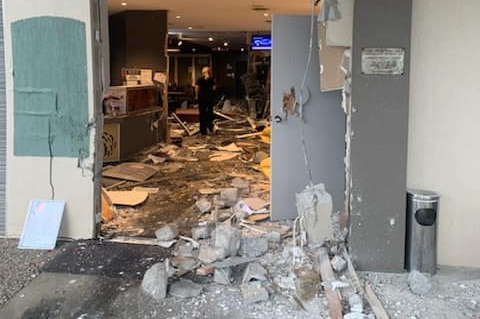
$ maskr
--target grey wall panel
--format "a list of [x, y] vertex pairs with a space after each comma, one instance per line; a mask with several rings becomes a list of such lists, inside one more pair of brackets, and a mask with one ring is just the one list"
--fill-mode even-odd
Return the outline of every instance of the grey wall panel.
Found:
[[[301, 121], [298, 117], [291, 115], [286, 120], [282, 108], [282, 99], [284, 92], [289, 92], [291, 86], [297, 87], [297, 98], [307, 61], [310, 30], [310, 16], [301, 16], [274, 15], [272, 28], [273, 40], [271, 85], [271, 110], [272, 116], [279, 115], [285, 118], [279, 123], [272, 122], [272, 141], [271, 152], [272, 156], [271, 179], [272, 220], [276, 220], [296, 217], [295, 194], [301, 192], [310, 182], [306, 171], [301, 140]], [[317, 34], [317, 27], [315, 23], [313, 55], [306, 82], [306, 86], [310, 94], [310, 100], [304, 107], [305, 131], [305, 142], [308, 153], [314, 183], [324, 183], [328, 192], [332, 195], [334, 211], [343, 210], [344, 190], [345, 117], [341, 105], [341, 91], [336, 91], [324, 93], [320, 92], [320, 76]]]
[[[406, 172], [409, 88], [409, 64], [411, 17], [411, 0], [364, 0], [355, 2], [354, 18], [352, 98], [353, 113], [352, 118], [353, 134], [351, 148], [352, 189], [349, 245], [353, 260], [360, 270], [390, 271], [402, 271], [404, 264], [406, 185]], [[404, 48], [406, 53], [405, 60], [405, 71], [403, 75], [365, 75], [361, 73], [361, 56], [363, 48]]]
[[6, 225], [6, 185], [6, 135], [7, 131], [6, 126], [6, 86], [5, 63], [5, 47], [4, 38], [3, 15], [3, 2], [0, 2], [0, 236], [5, 235]]

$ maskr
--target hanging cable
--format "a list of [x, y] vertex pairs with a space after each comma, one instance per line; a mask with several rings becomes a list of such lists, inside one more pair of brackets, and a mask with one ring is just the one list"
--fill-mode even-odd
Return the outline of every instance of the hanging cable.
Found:
[[[313, 186], [313, 181], [311, 169], [310, 164], [308, 158], [308, 154], [305, 139], [305, 131], [304, 127], [305, 123], [303, 113], [305, 104], [307, 104], [310, 98], [310, 93], [306, 87], [306, 82], [308, 75], [310, 67], [312, 56], [314, 35], [315, 17], [314, 11], [315, 9], [315, 0], [312, 0], [311, 4], [310, 23], [310, 31], [308, 49], [308, 53], [307, 60], [300, 88], [299, 105], [299, 115], [301, 123], [300, 127], [301, 129], [301, 140], [304, 158], [305, 165], [307, 172], [308, 178], [311, 186]], [[303, 99], [307, 93], [307, 97], [305, 100]]]
[[49, 182], [51, 190], [51, 200], [54, 200], [55, 196], [55, 189], [53, 183], [53, 152], [52, 148], [53, 138], [51, 132], [51, 118], [49, 118], [48, 123], [48, 140], [49, 160]]

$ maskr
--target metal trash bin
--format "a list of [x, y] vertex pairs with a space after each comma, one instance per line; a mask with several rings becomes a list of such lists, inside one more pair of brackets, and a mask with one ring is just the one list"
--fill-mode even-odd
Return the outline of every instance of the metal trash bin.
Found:
[[439, 195], [435, 192], [422, 190], [407, 190], [407, 196], [406, 255], [406, 268], [408, 271], [415, 270], [433, 275], [436, 273], [437, 259], [436, 239], [437, 213]]

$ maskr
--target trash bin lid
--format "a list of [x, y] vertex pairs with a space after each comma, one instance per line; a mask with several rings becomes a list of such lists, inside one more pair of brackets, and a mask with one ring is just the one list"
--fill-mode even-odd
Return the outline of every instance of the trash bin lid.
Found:
[[439, 198], [439, 194], [435, 192], [426, 190], [410, 189], [408, 189], [407, 192], [413, 199], [426, 200], [435, 200]]

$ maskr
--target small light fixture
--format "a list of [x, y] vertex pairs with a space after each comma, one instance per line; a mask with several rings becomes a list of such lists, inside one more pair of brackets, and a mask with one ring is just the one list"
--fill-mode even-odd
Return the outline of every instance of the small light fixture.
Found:
[[181, 40], [178, 41], [178, 46], [181, 46], [183, 43], [183, 41]]
[[224, 42], [223, 46], [224, 45], [226, 47], [229, 45], [228, 42]]
[[270, 15], [267, 13], [262, 14], [265, 16], [263, 17], [268, 17]]
[[188, 26], [187, 28], [188, 30], [192, 30], [194, 28], [192, 26]]
[[127, 2], [121, 2], [122, 7], [123, 6], [127, 6]]
[[243, 47], [240, 49], [242, 53], [243, 51], [244, 53], [245, 49]]
[[208, 41], [212, 42], [214, 40], [211, 36], [210, 38], [209, 36]]
[[181, 16], [180, 15], [176, 15], [176, 19], [181, 19]]

